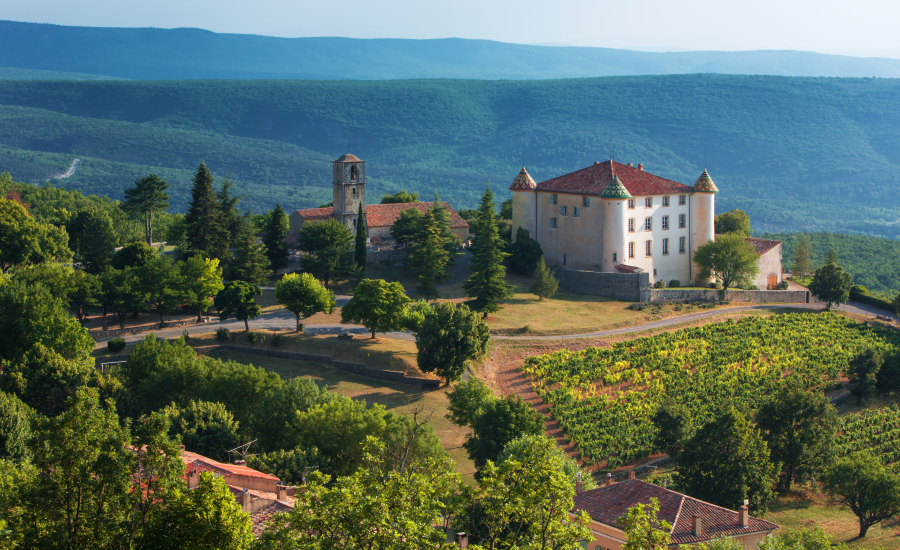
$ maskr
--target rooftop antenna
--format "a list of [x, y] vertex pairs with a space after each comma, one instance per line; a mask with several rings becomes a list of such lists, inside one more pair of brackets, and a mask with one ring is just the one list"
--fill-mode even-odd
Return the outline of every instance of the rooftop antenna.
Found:
[[349, 155], [350, 152], [350, 143], [348, 138], [347, 143], [347, 151]]
[[522, 151], [523, 165], [523, 170], [525, 167], [525, 148], [523, 145]]
[[242, 460], [246, 460], [247, 456], [254, 456], [249, 454], [248, 455], [249, 446], [253, 443], [257, 441], [255, 438], [254, 440], [227, 451], [229, 455], [229, 462], [231, 462], [231, 454], [235, 453], [240, 456]]
[[705, 148], [704, 153], [704, 171], [708, 170], [707, 169], [707, 151]]

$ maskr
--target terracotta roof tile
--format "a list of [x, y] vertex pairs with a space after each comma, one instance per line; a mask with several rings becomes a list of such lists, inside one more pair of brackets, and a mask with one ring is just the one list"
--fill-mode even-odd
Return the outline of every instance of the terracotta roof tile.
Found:
[[300, 209], [295, 211], [303, 216], [304, 220], [324, 220], [332, 217], [333, 213], [333, 207], [328, 207], [326, 208]]
[[782, 243], [782, 241], [762, 239], [752, 238], [748, 237], [745, 240], [753, 245], [758, 255], [762, 255], [770, 251], [775, 248]]
[[[403, 203], [366, 205], [367, 227], [390, 227], [399, 219], [401, 212], [411, 208], [415, 208], [424, 214], [427, 209], [431, 208], [433, 202], [418, 202], [414, 203]], [[295, 210], [306, 220], [324, 220], [332, 217], [334, 208], [327, 208], [305, 209]], [[450, 228], [466, 228], [470, 226], [446, 201], [440, 204], [450, 212]]]
[[279, 501], [277, 501], [268, 506], [251, 514], [251, 518], [253, 534], [258, 538], [267, 528], [269, 523], [274, 515], [290, 511], [292, 507]]
[[536, 188], [540, 191], [554, 191], [567, 193], [600, 195], [612, 181], [614, 175], [618, 175], [621, 182], [630, 194], [634, 196], [651, 195], [658, 195], [670, 193], [693, 193], [692, 187], [654, 175], [648, 172], [613, 161], [605, 161], [571, 173], [538, 183]]
[[264, 479], [277, 482], [278, 478], [258, 471], [243, 465], [239, 465], [223, 463], [213, 460], [193, 452], [182, 450], [181, 455], [181, 459], [186, 464], [186, 469], [199, 469], [202, 471], [211, 471], [222, 474], [244, 476]]
[[625, 273], [641, 273], [645, 270], [642, 268], [625, 264], [619, 264], [614, 267], [617, 271]]
[[[620, 529], [617, 520], [636, 504], [648, 504], [652, 498], [657, 498], [660, 506], [658, 518], [673, 525], [671, 533], [673, 544], [692, 544], [710, 539], [777, 530], [779, 525], [750, 516], [746, 529], [740, 525], [738, 512], [727, 509], [636, 479], [630, 479], [625, 481], [583, 492], [575, 496], [575, 509], [585, 511], [595, 521]], [[703, 530], [701, 536], [695, 536], [692, 531], [692, 517], [698, 514], [702, 519]]]

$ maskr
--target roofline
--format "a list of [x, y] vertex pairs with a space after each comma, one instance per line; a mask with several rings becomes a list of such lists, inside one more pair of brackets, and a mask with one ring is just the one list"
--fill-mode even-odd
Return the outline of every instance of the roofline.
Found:
[[[577, 193], [569, 191], [559, 191], [547, 189], [543, 189], [535, 188], [536, 189], [518, 190], [511, 190], [514, 192], [541, 192], [559, 194], [563, 194], [598, 197], [604, 200], [626, 200], [621, 198], [611, 198], [603, 197], [598, 193]], [[675, 191], [666, 193], [648, 194], [633, 194], [630, 198], [646, 196], [658, 196], [671, 195], [692, 194], [699, 191], [689, 190], [691, 191]]]

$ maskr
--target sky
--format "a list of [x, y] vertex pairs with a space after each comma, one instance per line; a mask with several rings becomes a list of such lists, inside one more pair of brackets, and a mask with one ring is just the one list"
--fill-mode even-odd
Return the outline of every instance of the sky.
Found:
[[558, 44], [658, 51], [786, 49], [865, 56], [900, 57], [900, 40], [895, 29], [900, 18], [900, 3], [896, 0], [591, 0], [430, 0], [193, 0], [0, 0], [0, 19], [79, 26], [118, 27], [195, 27], [223, 33], [255, 34], [284, 37], [340, 36], [356, 38], [438, 38], [455, 37], [527, 44]]

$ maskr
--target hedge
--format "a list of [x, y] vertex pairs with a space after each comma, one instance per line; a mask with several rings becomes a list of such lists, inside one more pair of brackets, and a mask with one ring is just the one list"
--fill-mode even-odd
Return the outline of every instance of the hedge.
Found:
[[868, 295], [865, 295], [851, 290], [849, 297], [850, 300], [862, 303], [893, 313], [897, 313], [896, 309], [890, 301]]

